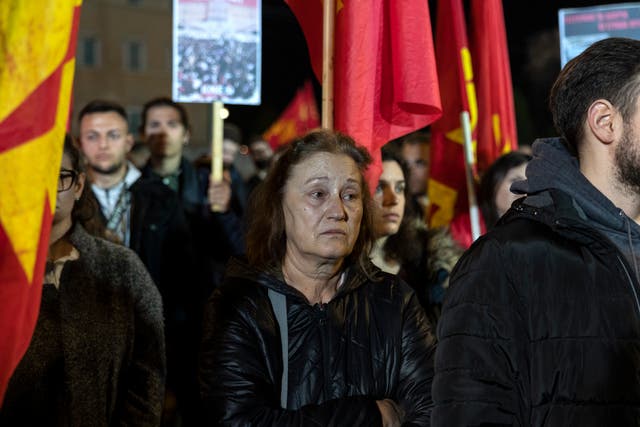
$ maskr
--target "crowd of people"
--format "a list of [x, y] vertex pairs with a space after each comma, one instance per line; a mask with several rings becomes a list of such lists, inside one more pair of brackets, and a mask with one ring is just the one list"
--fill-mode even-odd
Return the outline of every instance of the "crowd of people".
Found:
[[259, 44], [254, 41], [245, 41], [232, 38], [200, 38], [192, 36], [183, 35], [178, 38], [179, 51], [183, 53], [179, 58], [178, 92], [181, 99], [191, 99], [198, 100], [207, 99], [214, 100], [222, 98], [226, 99], [247, 100], [254, 98], [259, 87], [259, 72], [256, 68]]
[[427, 227], [428, 132], [419, 131], [382, 147], [382, 170], [376, 188], [369, 188], [364, 174], [371, 161], [370, 153], [349, 136], [332, 130], [315, 129], [277, 150], [255, 135], [247, 141], [258, 172], [248, 180], [233, 167], [243, 135], [238, 125], [224, 125], [224, 178], [218, 182], [210, 176], [210, 157], [188, 162], [183, 152], [192, 135], [185, 107], [163, 96], [144, 104], [139, 135], [149, 158], [137, 168], [128, 157], [135, 143], [123, 106], [111, 101], [94, 100], [78, 113], [78, 135], [65, 137], [40, 310], [31, 344], [12, 377], [0, 413], [0, 425], [286, 426], [581, 426], [636, 425], [640, 419], [640, 223], [640, 41], [614, 37], [594, 43], [562, 69], [552, 89], [549, 104], [559, 137], [536, 140], [531, 152], [504, 153], [481, 177], [478, 194], [485, 227], [482, 236], [467, 249], [455, 240], [447, 227]]

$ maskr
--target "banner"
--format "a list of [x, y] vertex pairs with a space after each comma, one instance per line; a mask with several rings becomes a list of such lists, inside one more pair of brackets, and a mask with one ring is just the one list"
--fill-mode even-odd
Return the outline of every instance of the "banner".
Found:
[[[343, 0], [336, 3], [334, 61], [334, 117], [335, 129], [350, 135], [361, 145], [366, 146], [374, 161], [368, 172], [368, 184], [374, 189], [381, 171], [380, 148], [389, 141], [429, 125], [442, 114], [428, 4], [425, 0]], [[322, 67], [322, 2], [311, 0], [286, 0], [299, 21], [305, 35], [313, 68], [319, 80]]]
[[477, 168], [480, 175], [501, 155], [518, 148], [513, 90], [502, 4], [502, 0], [472, 0], [471, 4], [472, 24], [472, 48], [471, 52], [475, 74], [474, 80], [477, 88], [478, 110], [477, 143]]
[[428, 191], [430, 206], [429, 223], [431, 227], [448, 226], [456, 219], [455, 225], [451, 227], [452, 235], [466, 247], [471, 243], [471, 227], [469, 217], [469, 206], [465, 172], [464, 141], [460, 117], [462, 110], [470, 113], [472, 139], [475, 143], [478, 113], [471, 58], [468, 46], [464, 13], [461, 0], [438, 0], [436, 34], [435, 38], [437, 66], [442, 100], [443, 116], [431, 126], [431, 159]]
[[0, 4], [0, 37], [3, 41], [0, 54], [0, 189], [0, 326], [0, 403], [4, 396], [9, 379], [28, 347], [38, 316], [50, 228], [56, 200], [57, 186], [64, 136], [69, 121], [70, 101], [75, 66], [76, 34], [79, 20], [81, 0], [3, 0]]
[[208, 103], [219, 101], [229, 104], [260, 105], [261, 84], [262, 16], [261, 0], [173, 0], [173, 48], [172, 97], [178, 102]]
[[306, 81], [302, 87], [298, 89], [294, 97], [278, 118], [263, 134], [263, 139], [269, 143], [271, 147], [275, 150], [278, 146], [286, 144], [295, 138], [303, 135], [310, 130], [320, 126], [318, 108], [311, 81]]

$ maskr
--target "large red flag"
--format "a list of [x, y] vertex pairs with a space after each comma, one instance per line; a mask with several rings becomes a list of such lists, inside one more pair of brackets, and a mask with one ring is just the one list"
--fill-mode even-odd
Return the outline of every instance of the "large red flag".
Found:
[[52, 217], [55, 207], [57, 184], [64, 135], [68, 124], [74, 68], [75, 43], [81, 0], [1, 0], [0, 5], [0, 148], [0, 285], [0, 396], [1, 405], [9, 379], [29, 345], [39, 311], [42, 283]]
[[436, 38], [435, 37], [437, 66], [442, 98], [443, 116], [431, 126], [431, 151], [430, 174], [428, 189], [430, 207], [429, 224], [433, 227], [450, 225], [454, 218], [459, 219], [452, 230], [453, 236], [466, 247], [471, 243], [471, 227], [468, 214], [469, 208], [465, 169], [463, 132], [461, 127], [460, 116], [462, 111], [469, 111], [473, 141], [478, 115], [471, 60], [468, 47], [464, 14], [461, 0], [438, 0]]
[[478, 116], [477, 151], [478, 171], [481, 175], [499, 156], [518, 147], [511, 75], [507, 44], [503, 10], [501, 0], [472, 0], [471, 4], [472, 24], [472, 54], [478, 98]]
[[306, 81], [302, 87], [297, 92], [292, 100], [278, 118], [264, 133], [262, 137], [275, 149], [279, 146], [287, 143], [310, 130], [320, 126], [318, 108], [311, 81]]
[[[431, 29], [428, 2], [424, 0], [338, 0], [336, 8], [335, 28], [334, 79], [334, 121], [336, 130], [346, 133], [368, 149], [374, 159], [368, 178], [370, 184], [376, 184], [381, 171], [380, 147], [391, 140], [429, 125], [441, 115], [441, 107]], [[318, 0], [286, 0], [297, 18], [306, 37], [312, 64], [317, 77], [321, 79], [320, 72], [322, 68], [322, 3]]]

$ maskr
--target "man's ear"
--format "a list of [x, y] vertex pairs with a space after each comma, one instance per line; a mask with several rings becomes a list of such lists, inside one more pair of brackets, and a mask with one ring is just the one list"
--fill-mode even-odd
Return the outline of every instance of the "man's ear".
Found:
[[190, 131], [186, 129], [183, 138], [183, 145], [187, 145], [189, 143], [191, 136]]
[[602, 143], [607, 144], [614, 142], [616, 138], [615, 136], [617, 124], [616, 122], [619, 118], [619, 113], [611, 103], [607, 100], [599, 99], [592, 103], [587, 112], [587, 123], [591, 131]]

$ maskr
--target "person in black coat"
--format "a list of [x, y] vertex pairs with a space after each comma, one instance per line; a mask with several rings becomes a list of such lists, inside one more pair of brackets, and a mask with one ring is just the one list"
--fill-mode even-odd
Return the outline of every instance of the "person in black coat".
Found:
[[175, 389], [175, 383], [184, 378], [183, 372], [192, 368], [194, 362], [183, 360], [183, 349], [188, 343], [188, 337], [193, 325], [192, 319], [193, 305], [201, 293], [196, 280], [192, 236], [177, 194], [158, 179], [141, 177], [141, 172], [125, 159], [134, 142], [128, 127], [126, 112], [121, 105], [110, 101], [96, 100], [84, 106], [79, 113], [79, 146], [85, 158], [92, 197], [97, 201], [99, 208], [98, 215], [90, 221], [82, 223], [90, 230], [128, 247], [138, 254], [157, 286], [163, 298], [167, 355], [167, 390]]
[[413, 290], [401, 280], [376, 268], [368, 258], [373, 240], [369, 207], [370, 194], [362, 174], [370, 161], [368, 153], [347, 135], [319, 129], [292, 143], [275, 164], [251, 199], [249, 228], [247, 236], [247, 261], [234, 260], [230, 263], [223, 286], [214, 293], [208, 304], [199, 368], [201, 391], [208, 425], [373, 426], [428, 425], [431, 409], [431, 386], [435, 341], [430, 326]]
[[[231, 187], [228, 181], [210, 182], [208, 170], [196, 169], [183, 155], [183, 149], [191, 136], [189, 119], [185, 108], [168, 97], [156, 97], [145, 103], [142, 110], [140, 132], [143, 142], [148, 145], [151, 155], [150, 159], [142, 170], [142, 178], [159, 181], [178, 195], [183, 212], [187, 220], [193, 239], [193, 281], [194, 291], [184, 314], [186, 327], [181, 331], [183, 345], [178, 349], [182, 368], [176, 380], [175, 391], [171, 380], [172, 392], [176, 392], [177, 404], [175, 414], [165, 416], [164, 425], [182, 425], [186, 427], [199, 424], [199, 410], [196, 371], [198, 345], [201, 336], [202, 314], [204, 303], [214, 288], [220, 284], [228, 259], [232, 256], [238, 256], [244, 253], [244, 231], [239, 217], [230, 209]], [[217, 205], [220, 211], [212, 212], [211, 204]]]
[[533, 156], [526, 169], [526, 180], [513, 183], [511, 190], [528, 195], [516, 201], [494, 228], [472, 245], [453, 269], [439, 324], [433, 396], [435, 404], [432, 420], [433, 426], [501, 425], [518, 426], [636, 426], [640, 417], [640, 281], [638, 265], [640, 253], [640, 136], [640, 41], [621, 38], [608, 38], [594, 43], [562, 69], [550, 93], [550, 108], [560, 137], [534, 141]]

